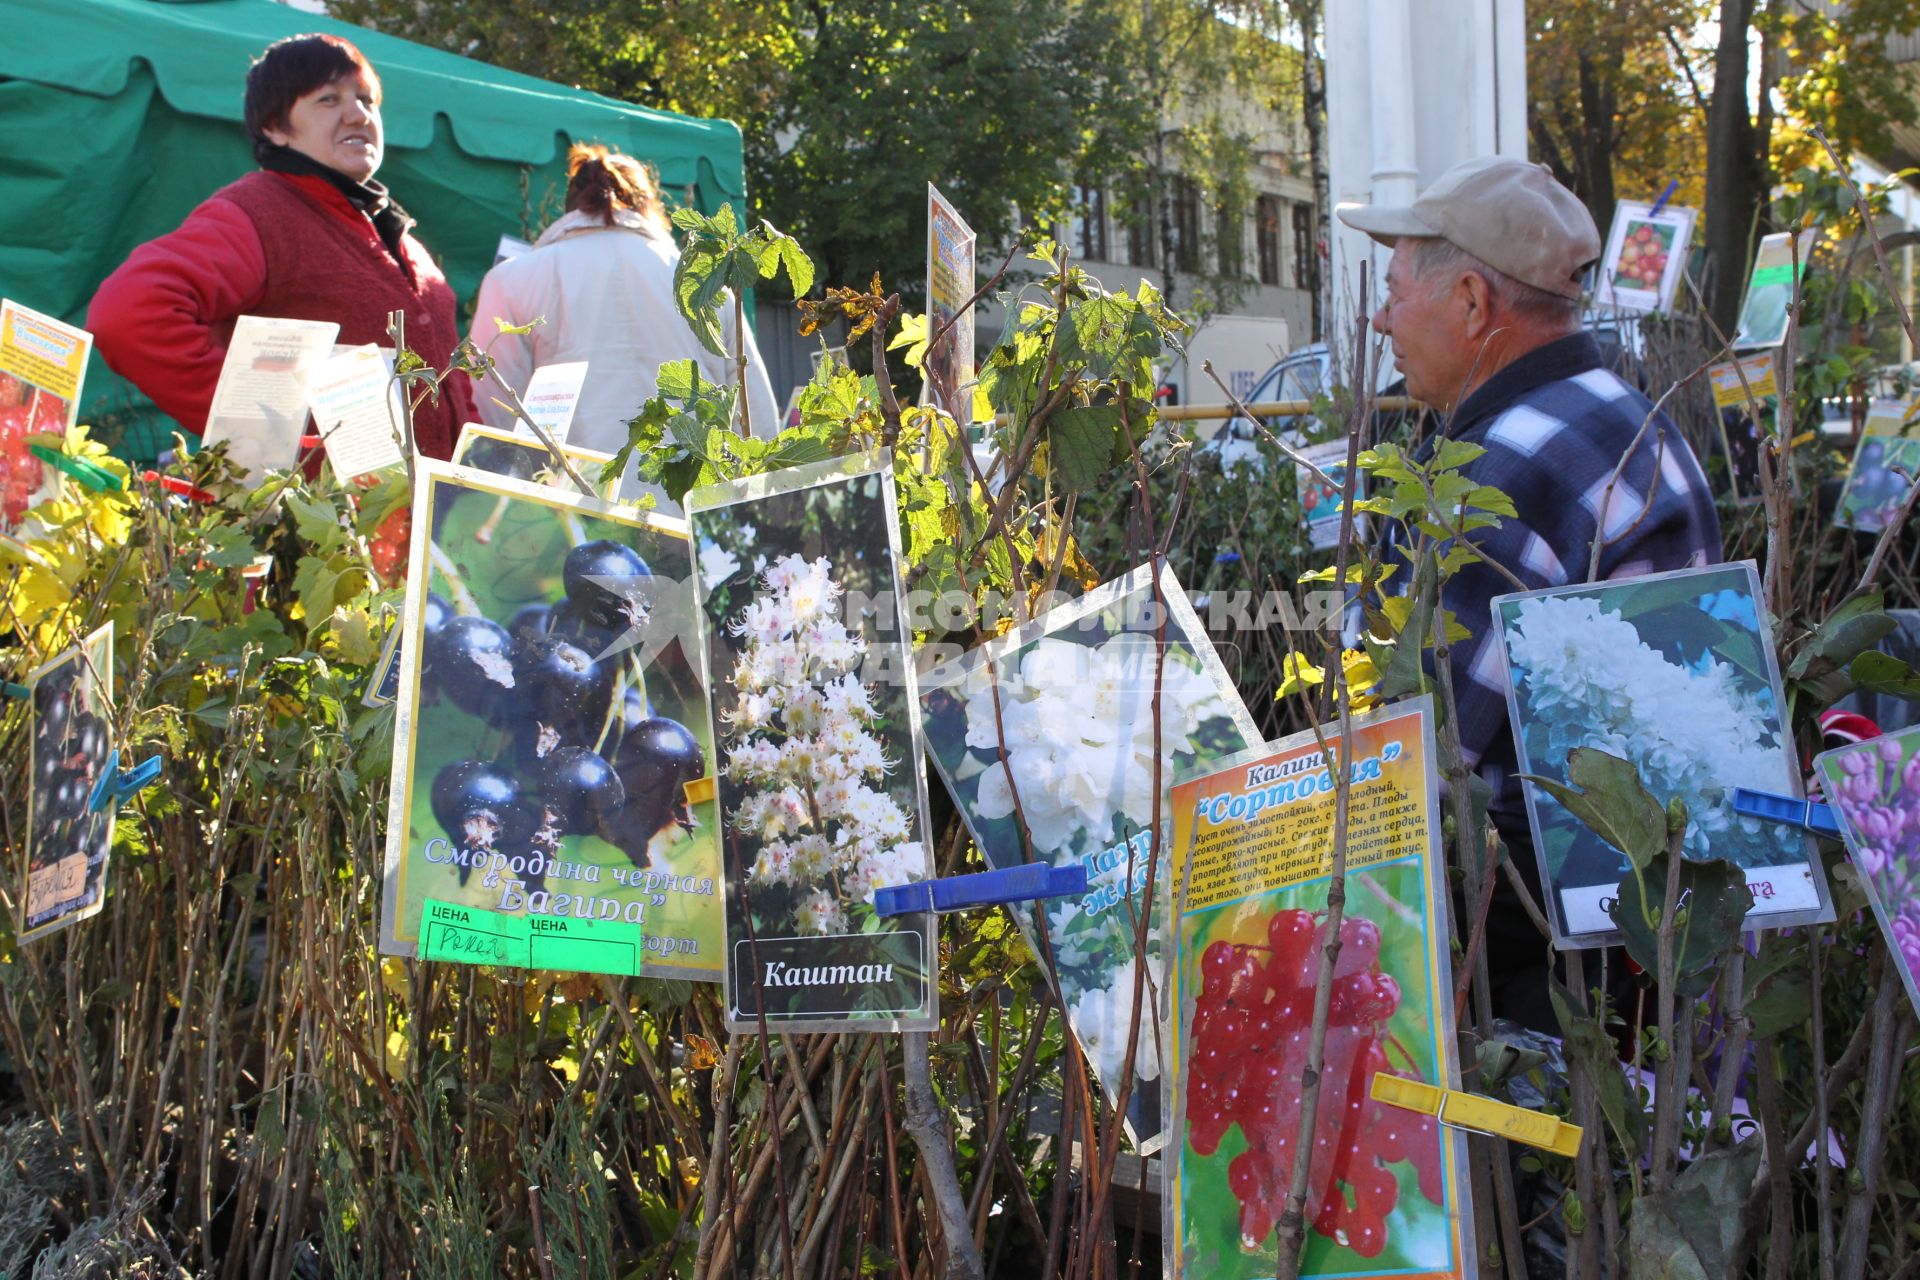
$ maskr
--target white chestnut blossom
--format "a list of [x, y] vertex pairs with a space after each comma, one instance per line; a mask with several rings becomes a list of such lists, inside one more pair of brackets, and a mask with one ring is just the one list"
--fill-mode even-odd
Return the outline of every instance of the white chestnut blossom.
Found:
[[785, 886], [794, 891], [796, 927], [802, 934], [846, 933], [853, 904], [872, 904], [876, 889], [925, 877], [927, 858], [907, 812], [883, 787], [893, 765], [874, 730], [879, 713], [855, 670], [866, 651], [866, 640], [842, 624], [837, 602], [842, 593], [827, 559], [787, 555], [772, 562], [759, 574], [757, 598], [737, 613], [728, 630], [742, 642], [731, 678], [737, 696], [725, 745], [725, 775], [748, 792], [730, 816], [735, 829], [761, 842], [749, 879], [756, 885]]

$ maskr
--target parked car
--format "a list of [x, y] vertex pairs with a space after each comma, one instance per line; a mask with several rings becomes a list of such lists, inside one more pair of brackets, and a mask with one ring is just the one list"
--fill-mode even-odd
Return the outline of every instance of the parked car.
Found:
[[[1290, 353], [1270, 368], [1241, 400], [1247, 405], [1283, 401], [1309, 402], [1333, 389], [1340, 377], [1334, 366], [1334, 357], [1327, 344], [1316, 342]], [[1223, 466], [1259, 459], [1259, 431], [1251, 419], [1238, 415], [1228, 419], [1218, 432], [1198, 447], [1203, 453], [1217, 454]], [[1291, 445], [1303, 445], [1320, 423], [1311, 412], [1269, 415], [1262, 420], [1268, 430]], [[1375, 372], [1376, 395], [1403, 394], [1403, 382], [1388, 359], [1381, 360]]]

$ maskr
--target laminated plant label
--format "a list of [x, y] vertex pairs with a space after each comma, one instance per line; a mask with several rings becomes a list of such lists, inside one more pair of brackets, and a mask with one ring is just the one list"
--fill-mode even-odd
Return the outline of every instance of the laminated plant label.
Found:
[[1763, 500], [1759, 471], [1762, 440], [1776, 431], [1778, 392], [1774, 369], [1775, 352], [1768, 351], [1711, 365], [1708, 374], [1718, 415], [1718, 424], [1725, 467], [1724, 481], [1737, 505], [1753, 505]]
[[428, 901], [525, 920], [528, 937], [553, 934], [541, 922], [562, 919], [620, 926], [643, 950], [640, 974], [713, 981], [720, 963], [722, 930], [717, 822], [703, 783], [712, 773], [706, 694], [693, 651], [689, 545], [679, 522], [641, 516], [567, 492], [423, 459], [418, 471], [396, 703], [394, 769], [382, 914], [382, 951], [415, 955]]
[[0, 299], [0, 532], [17, 526], [28, 508], [54, 496], [58, 490], [58, 474], [29, 451], [28, 435], [46, 432], [60, 438], [77, 422], [78, 399], [92, 342], [91, 334], [6, 299]]
[[1696, 215], [1693, 209], [1670, 205], [1655, 208], [1644, 202], [1621, 201], [1616, 204], [1614, 218], [1600, 266], [1595, 302], [1598, 307], [1633, 312], [1671, 311], [1685, 263]]
[[247, 473], [250, 484], [260, 484], [267, 470], [291, 468], [298, 458], [300, 437], [309, 413], [307, 382], [312, 372], [332, 355], [339, 326], [335, 323], [242, 315], [235, 322], [213, 397], [202, 439], [205, 445], [226, 443], [229, 458]]
[[875, 890], [932, 876], [916, 685], [902, 607], [894, 478], [884, 455], [835, 459], [690, 491], [686, 509], [696, 547], [699, 608], [716, 740], [726, 888], [726, 1019], [730, 1029], [810, 1030], [919, 1030], [937, 1025], [937, 965], [931, 912], [882, 918], [874, 909]]
[[1826, 752], [1815, 758], [1815, 776], [1840, 825], [1844, 842], [1912, 1004], [1920, 1009], [1920, 849], [1920, 727], [1914, 727]]
[[1466, 1277], [1475, 1275], [1462, 1137], [1429, 1117], [1372, 1099], [1371, 1082], [1379, 1073], [1458, 1088], [1430, 699], [1423, 697], [1354, 721], [1344, 752], [1337, 722], [1324, 727], [1325, 750], [1311, 731], [1210, 764], [1172, 789], [1172, 841], [1175, 881], [1173, 1042], [1179, 1050], [1166, 1090], [1173, 1122], [1163, 1203], [1166, 1274], [1194, 1280], [1264, 1280], [1277, 1272], [1276, 1224], [1284, 1210], [1300, 1128], [1317, 972], [1332, 923], [1327, 914], [1339, 771], [1349, 776], [1345, 895], [1309, 1171], [1300, 1277]]
[[[975, 356], [975, 316], [968, 306], [975, 291], [977, 238], [956, 209], [930, 182], [928, 186], [928, 349], [924, 360], [929, 371], [938, 370], [951, 380], [955, 404], [935, 404], [963, 424], [971, 423]], [[949, 322], [952, 326], [943, 341], [932, 341]]]
[[1732, 345], [1737, 349], [1778, 347], [1784, 340], [1799, 275], [1804, 275], [1815, 242], [1816, 230], [1811, 228], [1801, 232], [1796, 246], [1794, 233], [1784, 232], [1765, 235], [1760, 240]]
[[109, 623], [32, 673], [27, 680], [31, 737], [25, 877], [17, 926], [20, 941], [32, 941], [101, 911], [117, 805], [111, 802], [98, 811], [90, 809], [91, 794], [115, 746], [112, 719], [112, 627]]
[[1834, 515], [1835, 525], [1877, 535], [1896, 519], [1913, 485], [1920, 480], [1920, 404], [1877, 400], [1871, 404], [1847, 474], [1845, 485]]
[[[1491, 603], [1509, 680], [1508, 703], [1520, 771], [1566, 783], [1569, 754], [1575, 747], [1594, 747], [1634, 763], [1646, 788], [1659, 800], [1683, 799], [1690, 817], [1685, 856], [1729, 859], [1743, 870], [1754, 900], [1746, 926], [1772, 928], [1831, 919], [1826, 884], [1807, 837], [1793, 828], [1735, 814], [1731, 791], [1741, 787], [1793, 796], [1802, 794], [1757, 573], [1750, 561], [1496, 597]], [[1611, 910], [1629, 865], [1626, 855], [1600, 839], [1547, 792], [1527, 782], [1524, 792], [1556, 947], [1609, 945], [1619, 937]]]
[[[522, 435], [476, 423], [464, 424], [451, 458], [455, 463], [498, 475], [562, 488], [570, 492], [579, 492], [569, 476], [555, 462], [549, 450], [529, 433]], [[561, 451], [601, 497], [611, 500], [617, 482], [601, 482], [600, 471], [611, 458], [611, 454], [557, 442]]]
[[[1141, 1149], [1154, 1149], [1162, 1131], [1158, 1085], [1167, 1058], [1162, 1033], [1165, 894], [1148, 888], [1168, 881], [1169, 852], [1153, 838], [1156, 817], [1164, 828], [1175, 771], [1201, 768], [1260, 741], [1253, 722], [1171, 570], [1162, 568], [1157, 590], [1150, 567], [1143, 567], [929, 672], [921, 679], [923, 720], [929, 754], [985, 860], [997, 869], [1033, 861], [1086, 866], [1089, 889], [1083, 897], [1009, 905], [1038, 958], [1052, 969], [1070, 1024], [1111, 1104], [1127, 1075], [1127, 1045], [1133, 1039], [1130, 1127]], [[1143, 967], [1136, 944], [1142, 914], [1149, 914]], [[1136, 974], [1140, 983], [1138, 1030], [1134, 1030]]]

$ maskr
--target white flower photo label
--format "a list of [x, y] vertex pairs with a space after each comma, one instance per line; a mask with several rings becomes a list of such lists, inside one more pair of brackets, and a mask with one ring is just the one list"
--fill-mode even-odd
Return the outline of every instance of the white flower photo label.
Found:
[[917, 696], [898, 571], [897, 508], [889, 460], [877, 455], [832, 460], [690, 491], [685, 502], [694, 546], [702, 653], [715, 726], [726, 903], [725, 1017], [730, 1030], [861, 1030], [925, 1030], [937, 1025], [937, 961], [931, 912], [882, 918], [873, 905], [877, 888], [932, 878]]
[[[1174, 778], [1259, 742], [1259, 734], [1172, 571], [1163, 567], [1157, 592], [1150, 568], [1141, 567], [923, 676], [923, 717], [929, 752], [976, 844], [992, 867], [1004, 868], [1035, 860], [1087, 867], [1088, 893], [1050, 901], [1041, 916], [1025, 903], [1009, 905], [1041, 963], [1051, 962], [1072, 1027], [1111, 1104], [1126, 1081], [1137, 975], [1142, 985], [1141, 1018], [1134, 1044], [1129, 1128], [1142, 1151], [1156, 1148], [1163, 1132], [1157, 1083], [1167, 1054], [1159, 1023], [1163, 1001], [1165, 896], [1147, 893], [1155, 812], [1155, 700], [1159, 703], [1158, 815], [1166, 821]], [[1151, 911], [1144, 956], [1138, 964], [1137, 923], [1141, 910]], [[1153, 879], [1168, 884], [1170, 855], [1163, 845]]]
[[[1790, 827], [1738, 815], [1731, 804], [1737, 787], [1798, 797], [1804, 793], [1782, 713], [1784, 702], [1756, 571], [1751, 561], [1495, 597], [1491, 605], [1508, 676], [1508, 702], [1519, 771], [1566, 782], [1568, 754], [1577, 747], [1596, 748], [1634, 763], [1645, 787], [1662, 802], [1677, 796], [1686, 803], [1690, 821], [1684, 852], [1691, 859], [1727, 858], [1743, 870], [1755, 900], [1746, 925], [1773, 928], [1832, 919], [1827, 887], [1807, 836]], [[1523, 783], [1527, 811], [1557, 948], [1608, 946], [1620, 937], [1610, 911], [1629, 865], [1624, 854], [1602, 841], [1543, 789]]]

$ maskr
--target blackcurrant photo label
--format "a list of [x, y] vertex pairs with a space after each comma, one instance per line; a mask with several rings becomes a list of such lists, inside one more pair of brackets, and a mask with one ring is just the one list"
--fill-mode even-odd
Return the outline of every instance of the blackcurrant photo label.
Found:
[[[712, 775], [708, 700], [689, 632], [691, 557], [683, 523], [503, 475], [428, 461], [420, 464], [400, 646], [381, 949], [416, 955], [426, 902], [471, 913], [494, 929], [551, 939], [575, 922], [632, 935], [633, 974], [716, 981], [723, 951], [718, 830], [712, 802], [695, 803], [688, 791]], [[431, 958], [510, 964], [466, 943], [479, 935], [457, 929]], [[544, 944], [507, 955], [557, 954]]]

